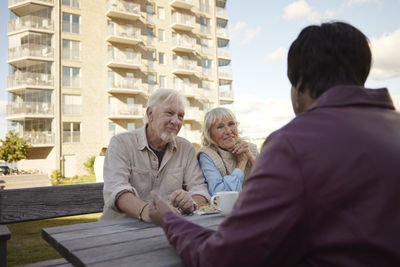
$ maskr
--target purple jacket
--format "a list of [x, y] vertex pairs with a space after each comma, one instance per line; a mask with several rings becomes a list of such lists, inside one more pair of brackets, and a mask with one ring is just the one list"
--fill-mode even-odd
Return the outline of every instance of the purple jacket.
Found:
[[170, 213], [165, 215], [163, 228], [170, 242], [189, 266], [379, 266], [400, 266], [400, 113], [395, 111], [390, 97], [386, 89], [371, 90], [353, 86], [338, 86], [330, 89], [318, 98], [311, 108], [274, 133], [268, 138], [249, 178], [244, 186], [232, 215], [223, 222], [217, 231], [208, 230], [188, 222], [180, 216]]

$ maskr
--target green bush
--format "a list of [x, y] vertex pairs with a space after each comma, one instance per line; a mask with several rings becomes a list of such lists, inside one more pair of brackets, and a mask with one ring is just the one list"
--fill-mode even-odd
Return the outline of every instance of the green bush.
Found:
[[61, 183], [62, 183], [62, 178], [61, 171], [59, 170], [53, 170], [50, 176], [51, 183], [53, 186], [58, 185]]
[[96, 156], [92, 156], [90, 157], [84, 162], [84, 166], [88, 172], [90, 176], [91, 175], [94, 175], [94, 163]]

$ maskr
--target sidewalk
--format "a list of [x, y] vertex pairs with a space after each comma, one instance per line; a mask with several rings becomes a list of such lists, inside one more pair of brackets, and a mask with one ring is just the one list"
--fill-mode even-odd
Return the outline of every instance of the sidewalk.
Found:
[[49, 178], [47, 174], [29, 174], [25, 175], [12, 175], [0, 176], [0, 180], [4, 180], [5, 182], [5, 190], [9, 189], [26, 188], [34, 187], [51, 186], [51, 183]]

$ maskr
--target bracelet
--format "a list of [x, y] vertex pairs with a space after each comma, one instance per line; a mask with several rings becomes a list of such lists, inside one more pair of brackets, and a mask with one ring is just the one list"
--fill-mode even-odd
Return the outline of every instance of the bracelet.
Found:
[[142, 214], [145, 208], [145, 207], [149, 205], [149, 203], [145, 203], [142, 207], [139, 214], [138, 219], [141, 221], [143, 221]]

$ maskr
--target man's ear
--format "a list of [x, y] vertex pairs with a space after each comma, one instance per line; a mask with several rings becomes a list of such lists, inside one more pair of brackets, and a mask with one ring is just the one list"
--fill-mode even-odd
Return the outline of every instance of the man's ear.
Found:
[[147, 107], [146, 112], [147, 117], [149, 122], [152, 121], [153, 117], [152, 119], [153, 112], [151, 108], [149, 107]]
[[295, 91], [297, 95], [301, 95], [304, 91], [305, 87], [305, 84], [302, 76], [301, 76], [298, 81], [295, 87], [294, 88]]

